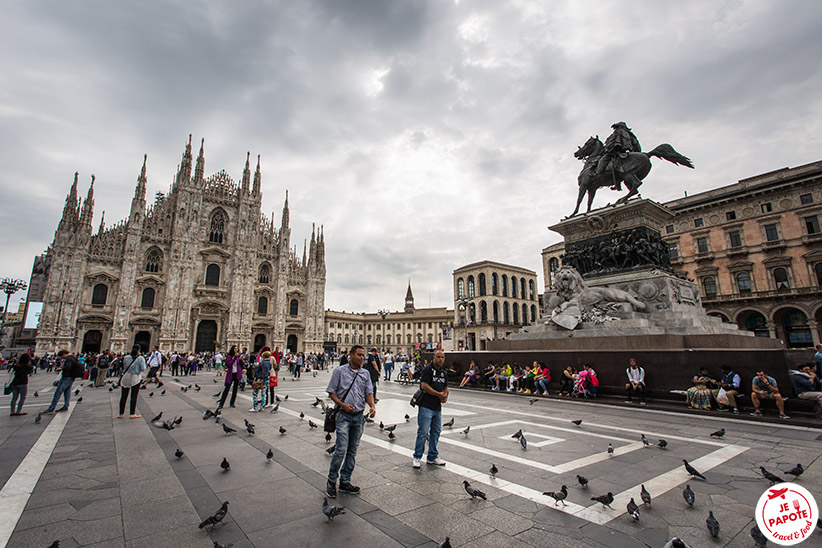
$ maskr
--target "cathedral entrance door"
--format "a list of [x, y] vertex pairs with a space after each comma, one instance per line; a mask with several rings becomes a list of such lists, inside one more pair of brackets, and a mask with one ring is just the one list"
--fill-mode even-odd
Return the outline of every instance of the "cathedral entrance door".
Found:
[[214, 352], [217, 334], [217, 325], [215, 320], [202, 320], [199, 324], [197, 331], [194, 351], [197, 353], [202, 352]]
[[297, 351], [297, 344], [298, 340], [296, 335], [290, 334], [287, 338], [286, 347], [289, 352], [296, 353]]
[[85, 353], [88, 352], [99, 353], [101, 349], [102, 335], [101, 331], [97, 330], [90, 330], [85, 333], [81, 352]]
[[254, 341], [254, 345], [253, 352], [256, 353], [264, 346], [266, 345], [266, 338], [264, 334], [256, 334]]
[[139, 331], [135, 336], [134, 341], [134, 345], [139, 345], [141, 348], [141, 352], [144, 354], [148, 353], [150, 349], [151, 339], [151, 333], [147, 331]]

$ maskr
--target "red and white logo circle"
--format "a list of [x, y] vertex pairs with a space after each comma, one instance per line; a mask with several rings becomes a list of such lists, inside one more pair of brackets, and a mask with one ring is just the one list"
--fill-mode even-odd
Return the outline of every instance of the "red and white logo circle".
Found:
[[770, 488], [761, 496], [756, 508], [756, 521], [759, 528], [766, 538], [777, 544], [786, 546], [800, 543], [812, 534], [819, 517], [819, 511], [814, 497], [804, 488], [793, 483], [781, 483]]

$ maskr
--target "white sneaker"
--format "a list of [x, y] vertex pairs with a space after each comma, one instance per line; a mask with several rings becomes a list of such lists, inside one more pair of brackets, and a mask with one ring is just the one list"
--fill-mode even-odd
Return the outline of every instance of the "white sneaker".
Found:
[[250, 411], [248, 412], [256, 412], [258, 411], [254, 408], [252, 408], [248, 410]]
[[419, 469], [421, 466], [421, 460], [416, 458], [413, 458], [412, 463], [412, 467], [416, 469]]
[[441, 458], [437, 458], [433, 460], [427, 460], [427, 464], [432, 465], [440, 466], [444, 466], [446, 463], [445, 461], [440, 459]]

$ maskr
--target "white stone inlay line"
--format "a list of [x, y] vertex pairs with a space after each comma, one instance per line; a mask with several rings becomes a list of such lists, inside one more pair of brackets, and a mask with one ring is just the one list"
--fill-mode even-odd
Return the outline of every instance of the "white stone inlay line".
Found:
[[5, 548], [50, 457], [76, 405], [76, 399], [66, 412], [55, 414], [44, 431], [18, 467], [0, 491], [0, 548]]

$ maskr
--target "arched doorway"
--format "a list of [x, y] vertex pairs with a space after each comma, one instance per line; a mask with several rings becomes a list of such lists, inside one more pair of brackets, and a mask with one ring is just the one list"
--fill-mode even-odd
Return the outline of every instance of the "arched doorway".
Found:
[[215, 346], [217, 335], [217, 323], [213, 320], [203, 320], [198, 324], [194, 351], [198, 353], [201, 352], [212, 352], [215, 350]]
[[102, 339], [102, 333], [98, 330], [90, 330], [85, 333], [82, 346], [81, 352], [85, 353], [90, 352], [99, 353], [101, 349]]
[[804, 348], [813, 347], [813, 341], [808, 322], [807, 316], [800, 310], [793, 308], [788, 308], [781, 312], [781, 324], [785, 333], [785, 342], [788, 348]]
[[765, 338], [770, 337], [770, 332], [768, 328], [766, 317], [762, 313], [755, 311], [750, 311], [746, 313], [741, 313], [738, 317], [737, 324], [741, 330], [742, 329], [753, 332], [755, 336]]
[[292, 334], [287, 336], [286, 349], [290, 352], [297, 353], [297, 347], [298, 339], [296, 335]]
[[136, 333], [134, 340], [134, 345], [138, 345], [141, 347], [141, 351], [144, 355], [150, 350], [151, 338], [151, 333], [147, 331], [140, 331]]
[[256, 353], [264, 346], [266, 345], [266, 338], [264, 334], [258, 334], [255, 336], [254, 343], [253, 352]]

